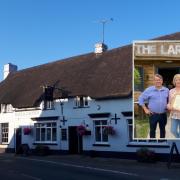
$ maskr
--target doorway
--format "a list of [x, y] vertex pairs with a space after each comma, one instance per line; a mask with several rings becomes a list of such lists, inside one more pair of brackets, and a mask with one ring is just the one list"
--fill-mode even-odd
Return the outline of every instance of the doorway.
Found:
[[68, 137], [69, 141], [69, 153], [72, 154], [81, 154], [83, 150], [83, 145], [82, 136], [79, 136], [77, 132], [77, 126], [69, 126], [68, 130], [69, 134], [69, 139]]
[[172, 68], [158, 68], [158, 74], [162, 75], [163, 77], [163, 81], [164, 81], [163, 85], [168, 88], [171, 89], [174, 87], [173, 83], [173, 79], [174, 75], [180, 73], [180, 68], [178, 67], [174, 67]]
[[22, 142], [22, 133], [21, 128], [17, 128], [16, 131], [16, 152], [18, 150]]

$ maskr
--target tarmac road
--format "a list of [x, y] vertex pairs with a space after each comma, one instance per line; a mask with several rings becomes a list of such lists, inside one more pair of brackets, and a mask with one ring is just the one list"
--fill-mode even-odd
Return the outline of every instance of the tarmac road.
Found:
[[38, 157], [34, 156], [26, 157], [19, 156], [15, 156], [11, 154], [0, 154], [0, 180], [63, 180], [105, 180], [138, 179], [153, 179], [153, 180], [157, 179], [161, 180], [180, 179], [180, 164], [172, 164], [172, 169], [167, 169], [166, 163], [147, 164], [142, 163], [138, 163], [133, 160], [126, 160], [106, 158], [93, 158], [85, 156], [71, 155]]

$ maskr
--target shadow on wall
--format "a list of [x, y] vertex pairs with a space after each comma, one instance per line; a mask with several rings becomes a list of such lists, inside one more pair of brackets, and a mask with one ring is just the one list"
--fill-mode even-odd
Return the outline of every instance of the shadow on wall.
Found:
[[5, 147], [0, 148], [0, 153], [10, 153], [21, 154], [26, 156], [31, 154], [40, 155], [46, 155], [50, 154], [50, 149], [48, 146], [39, 144], [35, 145], [34, 144], [35, 139], [34, 133], [35, 135], [35, 128], [34, 126], [30, 126], [26, 125], [28, 126], [21, 126], [15, 129], [12, 137], [8, 144], [3, 143], [3, 144], [1, 145]]
[[[1, 138], [2, 142], [1, 144], [0, 153], [16, 153], [20, 152], [21, 147], [23, 143], [22, 141], [27, 142], [26, 144], [26, 148], [27, 146], [30, 150], [30, 144], [33, 140], [34, 128], [34, 126], [21, 126], [17, 128], [15, 128], [12, 136], [10, 140], [7, 139], [10, 137], [8, 137], [11, 130], [10, 131], [9, 126], [8, 124], [5, 128], [4, 126], [3, 132], [1, 132]], [[2, 128], [1, 129], [2, 131]]]

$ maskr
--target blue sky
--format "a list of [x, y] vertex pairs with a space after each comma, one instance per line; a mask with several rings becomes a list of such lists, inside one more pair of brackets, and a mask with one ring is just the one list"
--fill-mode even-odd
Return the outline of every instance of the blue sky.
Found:
[[96, 21], [103, 19], [109, 19], [113, 17], [114, 21], [107, 24], [105, 31], [105, 42], [110, 49], [122, 46], [130, 43], [134, 40], [141, 40], [150, 39], [155, 37], [180, 31], [180, 0], [96, 0], [0, 0], [0, 82], [3, 77], [3, 65], [10, 62], [17, 65], [19, 69], [22, 69], [41, 64], [69, 57], [94, 51], [94, 43], [101, 41], [102, 26]]

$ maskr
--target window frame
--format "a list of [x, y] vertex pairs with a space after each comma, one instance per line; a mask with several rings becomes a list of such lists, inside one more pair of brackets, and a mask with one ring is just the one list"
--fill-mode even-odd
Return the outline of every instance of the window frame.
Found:
[[[58, 132], [57, 123], [56, 121], [48, 121], [44, 122], [38, 122], [34, 123], [35, 133], [34, 139], [35, 143], [39, 143], [40, 145], [40, 143], [44, 144], [48, 143], [46, 144], [52, 144], [57, 143], [57, 136]], [[39, 129], [39, 140], [37, 140], [37, 129]], [[42, 129], [44, 129], [44, 140], [42, 140]], [[50, 130], [50, 140], [48, 140], [48, 130]], [[57, 129], [56, 130], [55, 136], [53, 136], [53, 129]], [[51, 124], [51, 126], [47, 126], [47, 124]], [[53, 126], [53, 123], [55, 123], [55, 126]], [[55, 140], [53, 140], [53, 137], [55, 137]], [[38, 128], [37, 126], [38, 124]]]
[[0, 109], [1, 109], [1, 113], [12, 113], [13, 111], [13, 106], [10, 104], [1, 104], [1, 108]]
[[66, 135], [68, 135], [67, 128], [62, 128], [61, 131], [61, 141], [67, 141], [68, 140], [68, 136]]
[[74, 104], [75, 108], [85, 108], [89, 107], [89, 100], [88, 96], [78, 96], [74, 98]]
[[43, 110], [53, 110], [54, 108], [54, 101], [51, 101], [45, 100], [43, 104]]
[[[107, 141], [103, 141], [103, 128], [104, 126], [108, 126], [108, 119], [95, 119], [93, 120], [94, 132], [94, 140], [95, 144], [105, 144], [105, 145], [109, 144], [109, 135], [108, 134], [106, 135]], [[100, 141], [97, 141], [96, 136], [96, 127], [100, 127], [100, 134], [101, 132], [100, 136], [101, 134]], [[98, 125], [94, 124], [98, 121], [100, 121], [100, 125]], [[106, 125], [102, 124], [102, 121], [106, 121]]]
[[[0, 126], [1, 130], [1, 144], [8, 144], [9, 142], [9, 123], [2, 123], [0, 124], [1, 128]], [[2, 140], [4, 139], [7, 139], [7, 141]], [[8, 125], [4, 127], [3, 128], [4, 125]]]

